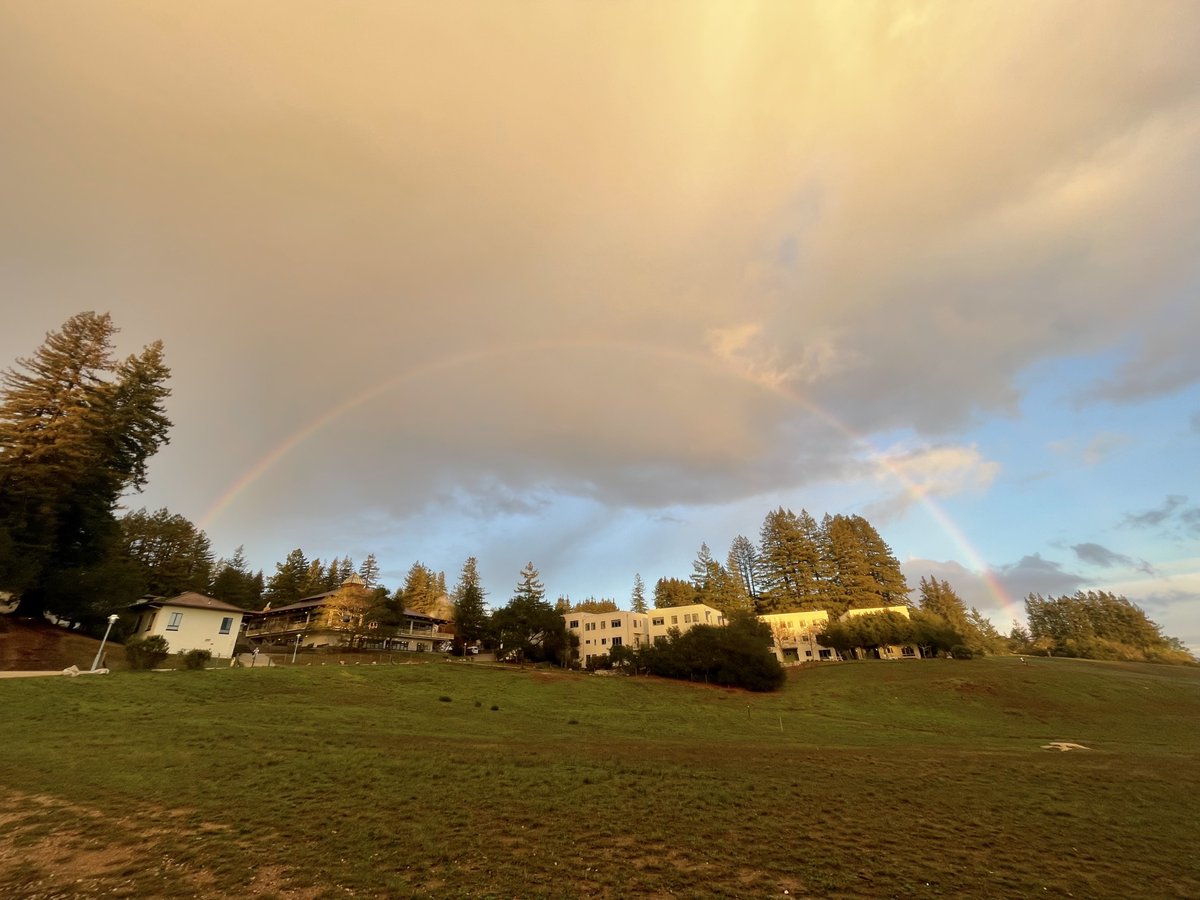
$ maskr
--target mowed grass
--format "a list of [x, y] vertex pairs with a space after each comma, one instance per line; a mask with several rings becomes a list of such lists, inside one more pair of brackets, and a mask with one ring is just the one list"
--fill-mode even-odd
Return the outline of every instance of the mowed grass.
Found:
[[[761, 695], [655, 680], [504, 669], [466, 663], [118, 674], [99, 678], [0, 681], [0, 834], [0, 896], [472, 896], [481, 897], [762, 896], [1199, 897], [1200, 671], [1173, 667], [998, 658], [980, 660], [842, 664], [795, 671], [780, 694]], [[1063, 753], [1041, 749], [1052, 740], [1079, 743], [1091, 749]]]

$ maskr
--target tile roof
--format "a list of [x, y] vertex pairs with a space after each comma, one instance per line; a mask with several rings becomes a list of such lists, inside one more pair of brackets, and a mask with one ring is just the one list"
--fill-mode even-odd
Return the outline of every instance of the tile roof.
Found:
[[156, 597], [147, 597], [131, 605], [130, 609], [136, 609], [150, 607], [158, 608], [168, 606], [203, 609], [233, 612], [245, 614], [247, 610], [241, 608], [217, 599], [195, 592], [186, 592], [170, 598]]

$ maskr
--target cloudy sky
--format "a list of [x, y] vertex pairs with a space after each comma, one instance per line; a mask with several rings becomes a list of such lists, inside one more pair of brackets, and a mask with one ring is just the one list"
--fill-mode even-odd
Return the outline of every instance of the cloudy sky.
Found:
[[154, 460], [149, 490], [132, 505], [165, 506], [203, 525], [220, 555], [241, 545], [267, 573], [294, 546], [313, 556], [377, 554], [393, 588], [415, 559], [455, 576], [466, 556], [477, 555], [492, 602], [505, 602], [526, 560], [539, 566], [551, 595], [628, 597], [634, 577], [685, 576], [702, 540], [720, 555], [775, 507], [867, 515], [892, 546], [910, 578], [943, 576], [1006, 631], [1023, 595], [1099, 587], [1127, 594], [1173, 634], [1200, 649], [1200, 240], [1200, 6], [1194, 3], [986, 3], [609, 3], [55, 2], [0, 0], [0, 365], [33, 352], [47, 332], [81, 309], [112, 312], [126, 353], [161, 337], [173, 370], [172, 444]]

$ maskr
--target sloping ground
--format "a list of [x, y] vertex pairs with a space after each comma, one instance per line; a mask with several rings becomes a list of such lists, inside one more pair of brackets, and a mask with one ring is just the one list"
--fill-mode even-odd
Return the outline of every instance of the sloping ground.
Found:
[[[73, 665], [83, 669], [89, 668], [100, 645], [100, 641], [45, 622], [0, 615], [0, 671], [14, 671], [61, 670]], [[110, 640], [105, 647], [106, 662], [112, 668], [124, 668], [124, 657], [122, 646]]]

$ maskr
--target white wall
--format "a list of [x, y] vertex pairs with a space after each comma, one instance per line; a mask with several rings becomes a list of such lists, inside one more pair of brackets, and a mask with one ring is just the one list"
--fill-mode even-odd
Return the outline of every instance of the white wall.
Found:
[[[144, 630], [138, 632], [139, 638], [158, 634], [166, 639], [172, 653], [201, 649], [210, 651], [214, 657], [231, 657], [241, 626], [242, 614], [236, 612], [172, 606], [167, 605], [153, 612], [153, 623], [148, 631]], [[233, 620], [228, 634], [220, 634], [220, 627], [225, 617]], [[180, 616], [177, 630], [168, 630], [174, 612]]]

